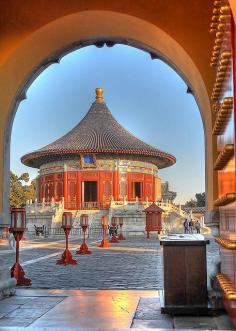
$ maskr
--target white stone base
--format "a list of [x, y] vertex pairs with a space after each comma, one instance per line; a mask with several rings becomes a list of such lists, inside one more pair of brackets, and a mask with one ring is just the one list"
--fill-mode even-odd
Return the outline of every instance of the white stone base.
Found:
[[[9, 269], [1, 267], [0, 268], [0, 299], [16, 294], [15, 293], [16, 279], [10, 277], [10, 273]], [[11, 249], [11, 247], [8, 240], [6, 239], [2, 239], [1, 237], [0, 242], [1, 240], [1, 245], [3, 245], [6, 250]], [[5, 255], [4, 258], [7, 259], [7, 255]]]
[[0, 270], [0, 299], [4, 298], [5, 297], [11, 296], [15, 294], [16, 280], [15, 278], [11, 278], [9, 274], [9, 270], [3, 269], [5, 270]]

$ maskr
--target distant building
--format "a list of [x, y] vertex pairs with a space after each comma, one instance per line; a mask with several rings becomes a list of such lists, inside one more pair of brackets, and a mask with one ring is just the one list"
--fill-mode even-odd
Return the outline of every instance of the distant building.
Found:
[[169, 190], [169, 183], [167, 180], [166, 182], [162, 182], [161, 185], [161, 193], [162, 201], [164, 202], [168, 202], [173, 203], [173, 200], [176, 198], [177, 194], [178, 193]]
[[[85, 116], [77, 126], [61, 138], [50, 144], [38, 150], [23, 156], [22, 161], [25, 165], [39, 169], [39, 175], [37, 182], [38, 202], [59, 201], [63, 200], [65, 209], [75, 210], [88, 209], [109, 209], [111, 201], [147, 201], [151, 202], [161, 200], [160, 178], [158, 176], [158, 170], [173, 165], [176, 161], [175, 157], [145, 143], [137, 138], [121, 126], [114, 118], [104, 102], [102, 88], [97, 88], [95, 101]], [[174, 197], [169, 193], [170, 197]]]

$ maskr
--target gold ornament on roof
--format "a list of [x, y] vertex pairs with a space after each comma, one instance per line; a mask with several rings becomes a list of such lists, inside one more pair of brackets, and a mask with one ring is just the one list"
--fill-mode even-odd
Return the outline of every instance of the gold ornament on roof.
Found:
[[96, 100], [103, 100], [103, 88], [99, 87], [97, 88], [96, 88], [95, 92], [96, 90]]

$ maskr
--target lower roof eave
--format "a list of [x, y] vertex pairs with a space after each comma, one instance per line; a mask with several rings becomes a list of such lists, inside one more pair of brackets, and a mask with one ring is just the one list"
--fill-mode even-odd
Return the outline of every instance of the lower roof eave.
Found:
[[129, 156], [133, 155], [137, 157], [142, 157], [142, 156], [146, 158], [150, 157], [157, 158], [156, 162], [150, 161], [149, 162], [154, 164], [160, 169], [165, 168], [171, 166], [176, 163], [176, 159], [173, 155], [162, 152], [136, 151], [128, 150], [130, 151], [124, 150], [114, 150], [104, 149], [102, 150], [90, 149], [88, 150], [83, 150], [59, 151], [55, 150], [47, 151], [39, 151], [30, 153], [25, 155], [21, 158], [21, 162], [26, 165], [34, 168], [38, 168], [45, 163], [56, 161], [56, 159], [61, 160], [67, 157], [71, 158], [74, 155], [80, 156], [80, 155], [85, 153], [94, 154], [113, 154], [118, 155], [120, 154]]

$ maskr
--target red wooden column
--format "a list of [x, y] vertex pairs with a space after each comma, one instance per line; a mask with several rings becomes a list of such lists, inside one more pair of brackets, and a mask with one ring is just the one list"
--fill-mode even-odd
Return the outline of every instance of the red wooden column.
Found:
[[63, 177], [63, 188], [64, 204], [65, 208], [67, 207], [68, 193], [68, 176], [67, 167], [65, 164], [64, 168]]
[[127, 195], [128, 201], [131, 201], [132, 199], [132, 193], [133, 195], [132, 188], [131, 175], [129, 172], [127, 175]]
[[153, 202], [154, 201], [153, 194], [153, 175], [149, 174], [145, 174], [144, 177], [144, 185], [145, 189], [144, 194], [144, 199], [145, 201], [147, 196], [148, 198], [148, 200]]
[[97, 200], [100, 206], [102, 206], [103, 202], [103, 182], [104, 178], [103, 177], [103, 173], [102, 171], [98, 171], [97, 176]]
[[115, 201], [119, 200], [118, 197], [118, 187], [119, 183], [118, 182], [118, 175], [119, 175], [117, 170], [113, 172], [113, 189], [114, 199]]
[[40, 177], [39, 180], [39, 186], [40, 184], [39, 189], [40, 195], [39, 193], [39, 198], [38, 202], [42, 202], [43, 192], [43, 184], [42, 177]]
[[155, 201], [155, 179], [153, 174], [152, 177], [152, 201]]
[[42, 179], [42, 198], [41, 196], [42, 200], [42, 202], [44, 198], [45, 200], [45, 176], [43, 176]]
[[80, 209], [81, 207], [81, 172], [77, 172], [77, 209]]
[[37, 201], [40, 201], [41, 191], [41, 182], [39, 177], [36, 177], [36, 195]]
[[54, 188], [53, 192], [53, 196], [55, 201], [56, 201], [57, 195], [57, 174], [54, 174], [53, 177], [53, 190]]
[[[147, 189], [148, 181], [147, 174], [144, 174], [144, 177], [142, 187], [143, 191], [142, 193], [143, 201], [146, 201], [146, 197], [148, 196], [147, 193]], [[149, 200], [149, 197], [148, 198]]]

